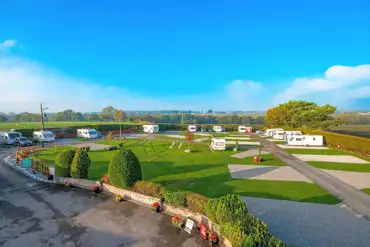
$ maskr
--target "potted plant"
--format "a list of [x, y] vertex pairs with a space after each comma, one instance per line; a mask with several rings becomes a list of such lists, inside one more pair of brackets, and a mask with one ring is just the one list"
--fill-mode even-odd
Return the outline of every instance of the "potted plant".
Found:
[[211, 229], [208, 236], [208, 241], [211, 246], [216, 245], [218, 242], [218, 238], [217, 233], [212, 231]]
[[182, 219], [180, 217], [176, 216], [175, 216], [173, 217], [172, 218], [172, 224], [178, 228], [181, 229], [184, 223]]
[[116, 202], [117, 203], [121, 202], [123, 200], [121, 195], [116, 195], [115, 194], [114, 199]]
[[160, 212], [160, 203], [158, 202], [154, 202], [152, 206], [153, 211], [157, 213]]

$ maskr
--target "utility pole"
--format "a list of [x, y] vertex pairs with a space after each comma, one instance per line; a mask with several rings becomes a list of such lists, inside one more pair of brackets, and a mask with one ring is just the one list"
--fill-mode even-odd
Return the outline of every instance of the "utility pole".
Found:
[[45, 115], [44, 110], [48, 109], [46, 106], [44, 109], [42, 103], [40, 103], [41, 120], [42, 126], [42, 131], [43, 131], [45, 127], [45, 122], [44, 124], [45, 119]]

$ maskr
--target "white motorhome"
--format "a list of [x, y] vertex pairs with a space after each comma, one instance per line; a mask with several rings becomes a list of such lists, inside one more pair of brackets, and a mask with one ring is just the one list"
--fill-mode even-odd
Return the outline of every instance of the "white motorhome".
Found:
[[196, 132], [197, 130], [197, 129], [196, 125], [188, 125], [188, 131], [191, 132]]
[[159, 126], [157, 125], [143, 125], [143, 132], [148, 133], [155, 133], [159, 131]]
[[241, 133], [252, 133], [252, 127], [248, 127], [244, 126], [240, 125], [242, 126], [238, 126], [238, 132]]
[[297, 135], [290, 137], [287, 141], [287, 145], [294, 146], [323, 146], [324, 144], [324, 137], [320, 135]]
[[273, 139], [280, 140], [284, 140], [285, 132], [281, 130], [276, 130], [275, 132], [274, 130]]
[[55, 140], [55, 136], [53, 132], [49, 131], [35, 131], [34, 133], [33, 131], [33, 136], [34, 140], [40, 141], [41, 142], [54, 142]]
[[302, 132], [300, 131], [285, 131], [284, 141], [285, 139], [286, 141], [292, 137], [294, 137], [292, 136], [302, 135]]
[[269, 136], [272, 137], [275, 133], [277, 131], [284, 131], [283, 129], [279, 128], [275, 128], [273, 129], [267, 129], [264, 134], [265, 136]]
[[94, 129], [77, 129], [77, 137], [85, 138], [90, 139], [94, 139], [98, 138], [98, 134], [96, 130]]
[[11, 132], [0, 132], [0, 144], [4, 145], [5, 144], [13, 145], [16, 138], [18, 138], [22, 137], [22, 134], [20, 132], [16, 132], [13, 130], [9, 131]]
[[218, 151], [222, 151], [226, 150], [226, 140], [223, 138], [212, 138], [211, 144], [211, 148], [214, 150]]
[[223, 132], [224, 131], [224, 127], [222, 126], [213, 126], [213, 131], [218, 132]]

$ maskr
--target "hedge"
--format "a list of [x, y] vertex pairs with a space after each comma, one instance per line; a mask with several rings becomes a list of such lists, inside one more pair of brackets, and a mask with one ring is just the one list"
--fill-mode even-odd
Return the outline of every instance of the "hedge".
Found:
[[72, 178], [87, 179], [88, 177], [88, 172], [91, 162], [91, 161], [85, 148], [78, 148], [75, 154], [71, 165], [70, 174]]
[[308, 130], [306, 129], [301, 131], [306, 134], [320, 135], [324, 135], [326, 145], [330, 147], [339, 148], [343, 150], [352, 151], [360, 154], [366, 156], [370, 155], [370, 139], [361, 137], [346, 135], [329, 132], [316, 130]]

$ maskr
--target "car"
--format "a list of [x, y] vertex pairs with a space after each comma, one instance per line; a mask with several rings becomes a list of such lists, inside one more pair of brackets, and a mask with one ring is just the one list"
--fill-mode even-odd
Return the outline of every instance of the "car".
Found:
[[16, 138], [14, 142], [14, 146], [32, 146], [32, 140], [31, 142], [28, 138], [24, 137], [19, 137], [17, 138]]

